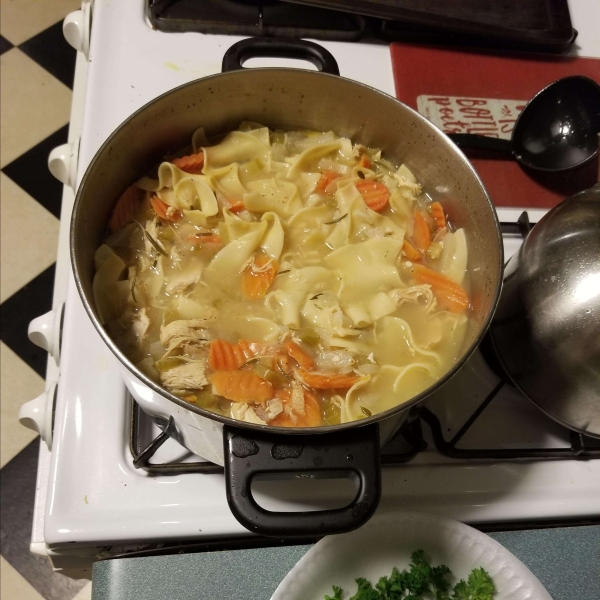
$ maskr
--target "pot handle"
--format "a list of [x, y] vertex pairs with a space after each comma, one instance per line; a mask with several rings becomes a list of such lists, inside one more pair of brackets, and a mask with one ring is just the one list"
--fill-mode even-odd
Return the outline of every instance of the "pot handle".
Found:
[[323, 47], [315, 43], [300, 39], [288, 38], [253, 37], [236, 43], [228, 49], [223, 58], [222, 65], [222, 72], [233, 71], [243, 69], [243, 63], [250, 58], [263, 56], [301, 59], [313, 63], [320, 71], [334, 75], [340, 75], [338, 64], [332, 54]]
[[[333, 433], [302, 435], [285, 435], [261, 432], [224, 425], [225, 480], [228, 504], [236, 519], [250, 531], [267, 536], [300, 537], [321, 536], [346, 532], [358, 528], [371, 518], [379, 503], [381, 495], [381, 473], [379, 455], [379, 427], [377, 423]], [[335, 475], [352, 473], [358, 480], [359, 488], [357, 495], [349, 505], [336, 509], [301, 512], [273, 512], [260, 507], [252, 496], [251, 485], [255, 475], [280, 475], [292, 473], [307, 477], [315, 473]]]

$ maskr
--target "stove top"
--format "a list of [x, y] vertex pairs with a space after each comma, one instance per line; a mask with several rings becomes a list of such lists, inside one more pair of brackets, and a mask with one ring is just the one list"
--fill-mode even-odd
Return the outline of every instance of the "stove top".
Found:
[[[202, 462], [166, 435], [154, 441], [162, 432], [145, 414], [136, 411], [115, 365], [116, 361], [87, 318], [71, 276], [68, 254], [68, 220], [74, 196], [67, 188], [63, 200], [55, 307], [65, 300], [59, 380], [54, 413], [52, 451], [41, 445], [32, 544], [34, 551], [51, 555], [55, 568], [78, 568], [77, 575], [85, 573], [94, 558], [142, 549], [190, 542], [224, 546], [237, 539], [246, 544], [278, 543], [257, 538], [237, 523], [226, 503], [224, 480], [219, 467]], [[599, 515], [600, 465], [597, 442], [573, 434], [547, 417], [489, 367], [480, 348], [450, 382], [414, 410], [406, 424], [383, 452], [383, 491], [380, 512], [404, 508], [436, 513], [487, 528], [518, 522], [597, 519]], [[224, 51], [238, 39], [234, 36], [166, 33], [152, 28], [143, 15], [144, 1], [119, 3], [95, 0], [89, 52], [84, 34], [77, 69], [84, 79], [76, 79], [68, 158], [77, 169], [69, 179], [78, 183], [96, 151], [114, 128], [138, 108], [165, 91], [199, 77], [218, 73]], [[260, 504], [271, 511], [334, 507], [355, 491], [347, 479], [333, 486], [326, 480], [304, 481], [296, 478], [285, 483], [262, 481], [254, 495]], [[394, 95], [394, 86], [389, 46], [326, 40], [323, 44], [338, 60], [341, 74]], [[513, 255], [522, 241], [518, 221], [523, 209], [498, 209], [500, 221], [508, 224], [504, 235], [505, 257]], [[579, 38], [587, 54], [600, 56], [600, 46], [594, 46], [593, 20], [589, 15], [576, 24], [583, 33]], [[304, 62], [279, 59], [253, 59], [253, 66], [307, 66]], [[527, 210], [533, 224], [546, 213], [542, 209]], [[48, 374], [58, 377], [58, 370], [51, 365]]]

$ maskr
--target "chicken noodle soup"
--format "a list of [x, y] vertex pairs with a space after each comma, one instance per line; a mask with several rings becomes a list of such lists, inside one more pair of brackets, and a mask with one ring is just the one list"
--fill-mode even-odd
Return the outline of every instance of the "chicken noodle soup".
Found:
[[185, 155], [162, 162], [156, 171], [131, 186], [117, 202], [109, 222], [110, 234], [95, 255], [94, 297], [100, 319], [114, 341], [141, 370], [172, 393], [197, 406], [247, 422], [289, 427], [307, 427], [355, 421], [400, 405], [433, 384], [454, 365], [464, 339], [469, 311], [466, 238], [463, 229], [451, 230], [442, 204], [430, 200], [406, 165], [395, 167], [378, 152], [330, 133], [273, 131], [254, 123], [244, 123], [213, 146], [208, 144], [201, 129], [194, 134], [192, 147]]

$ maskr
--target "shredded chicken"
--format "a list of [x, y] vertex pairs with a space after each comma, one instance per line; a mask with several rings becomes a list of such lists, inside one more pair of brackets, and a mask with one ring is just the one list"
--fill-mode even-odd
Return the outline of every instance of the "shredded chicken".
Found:
[[191, 320], [177, 320], [165, 325], [161, 328], [160, 341], [167, 349], [166, 355], [170, 355], [175, 349], [184, 344], [192, 344], [196, 345], [207, 341], [206, 333], [204, 329], [207, 325], [207, 321], [203, 319], [195, 319]]
[[195, 361], [178, 366], [161, 373], [160, 377], [161, 383], [169, 388], [181, 389], [188, 390], [201, 389], [208, 384], [208, 380], [205, 374], [205, 365], [204, 361]]
[[283, 405], [281, 401], [277, 399], [273, 399], [268, 401], [266, 407], [265, 414], [268, 421], [272, 420], [282, 412], [283, 412]]
[[193, 269], [184, 271], [172, 277], [168, 284], [166, 286], [165, 291], [169, 294], [175, 294], [184, 291], [185, 289], [198, 282], [202, 273], [200, 269]]
[[260, 424], [264, 425], [267, 423], [257, 415], [253, 407], [248, 404], [244, 403], [233, 403], [231, 408], [232, 414], [236, 419], [251, 423]]
[[145, 338], [151, 323], [150, 319], [146, 313], [146, 308], [141, 308], [136, 315], [135, 314], [131, 323], [131, 330], [134, 334], [137, 340], [139, 347]]
[[435, 307], [436, 301], [430, 285], [425, 284], [403, 289], [395, 289], [390, 291], [389, 295], [394, 302], [399, 306], [406, 302], [418, 303], [418, 302], [423, 301], [429, 311]]

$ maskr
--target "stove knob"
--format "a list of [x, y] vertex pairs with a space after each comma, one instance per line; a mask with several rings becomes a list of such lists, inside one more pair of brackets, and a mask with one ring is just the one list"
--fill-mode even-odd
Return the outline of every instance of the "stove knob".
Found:
[[57, 382], [51, 382], [46, 391], [36, 398], [22, 405], [19, 411], [19, 422], [24, 426], [39, 433], [41, 438], [46, 444], [50, 451], [52, 448], [52, 432], [54, 405], [57, 387]]
[[28, 334], [30, 341], [47, 351], [58, 365], [60, 357], [61, 325], [64, 304], [53, 310], [45, 314], [32, 320], [29, 325]]
[[89, 56], [90, 31], [91, 19], [91, 8], [89, 2], [84, 2], [81, 9], [73, 12], [67, 15], [63, 22], [63, 34], [67, 42], [78, 51], [83, 53], [88, 60]]
[[76, 184], [79, 141], [61, 145], [53, 149], [50, 153], [48, 159], [48, 167], [52, 175], [62, 183], [69, 186], [74, 190]]

